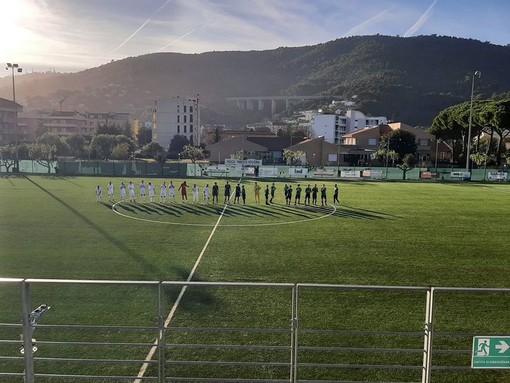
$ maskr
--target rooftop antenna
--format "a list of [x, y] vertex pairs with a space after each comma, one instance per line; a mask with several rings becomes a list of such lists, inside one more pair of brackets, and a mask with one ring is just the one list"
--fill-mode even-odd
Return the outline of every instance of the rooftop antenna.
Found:
[[62, 112], [62, 105], [65, 100], [68, 96], [67, 95], [63, 97], [60, 97], [59, 100], [59, 111]]

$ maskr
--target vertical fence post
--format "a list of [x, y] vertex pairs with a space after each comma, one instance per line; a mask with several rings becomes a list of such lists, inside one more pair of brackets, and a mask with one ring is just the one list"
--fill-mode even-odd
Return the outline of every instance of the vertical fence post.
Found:
[[165, 351], [165, 333], [162, 304], [163, 300], [163, 288], [161, 280], [158, 285], [158, 336], [157, 340], [158, 352], [158, 382], [162, 383], [166, 382], [165, 360], [166, 360]]
[[292, 383], [297, 383], [297, 377], [298, 369], [297, 365], [298, 361], [298, 343], [299, 321], [299, 285], [295, 284], [292, 291], [293, 293], [293, 328], [292, 357], [292, 361], [291, 365], [292, 371]]
[[434, 288], [430, 288], [427, 292], [426, 309], [426, 315], [424, 329], [424, 347], [423, 362], [422, 379], [422, 383], [430, 383], [431, 379], [432, 344], [433, 338], [433, 330], [434, 310]]
[[34, 365], [32, 343], [32, 329], [30, 321], [31, 306], [30, 291], [30, 285], [24, 279], [22, 282], [22, 296], [23, 318], [23, 345], [24, 351], [25, 373], [25, 383], [34, 383]]
[[294, 360], [294, 356], [295, 346], [294, 342], [295, 332], [295, 291], [296, 287], [295, 284], [292, 288], [291, 293], [291, 337], [290, 341], [291, 345], [290, 362], [290, 375], [289, 375], [291, 383], [294, 382], [293, 378]]

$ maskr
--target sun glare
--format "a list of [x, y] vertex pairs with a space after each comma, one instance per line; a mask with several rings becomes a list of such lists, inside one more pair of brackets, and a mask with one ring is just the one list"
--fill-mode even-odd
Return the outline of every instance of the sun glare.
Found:
[[[23, 1], [12, 1], [6, 2], [1, 6], [2, 11], [0, 14], [0, 37], [1, 55], [6, 57], [15, 56], [19, 50], [19, 44], [23, 34], [21, 26], [22, 25], [23, 7]], [[12, 57], [11, 60], [16, 60], [16, 57]]]
[[15, 62], [23, 66], [29, 61], [33, 63], [39, 59], [35, 53], [42, 49], [44, 45], [44, 34], [41, 34], [42, 21], [47, 20], [46, 4], [44, 0], [19, 0], [2, 3], [0, 15], [0, 62]]

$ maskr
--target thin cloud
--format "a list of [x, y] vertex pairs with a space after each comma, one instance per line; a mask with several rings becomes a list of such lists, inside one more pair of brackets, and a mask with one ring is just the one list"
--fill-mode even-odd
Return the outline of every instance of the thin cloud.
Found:
[[195, 28], [190, 31], [172, 41], [156, 51], [156, 52], [160, 52], [173, 45], [186, 37], [190, 35], [199, 29], [200, 28]]
[[379, 13], [372, 17], [355, 26], [350, 29], [344, 34], [343, 33], [342, 37], [346, 37], [361, 34], [368, 28], [366, 27], [372, 27], [374, 23], [375, 23], [385, 18], [389, 13], [390, 8], [388, 8]]
[[438, 1], [439, 0], [434, 0], [433, 2], [427, 9], [410, 28], [405, 32], [403, 36], [405, 37], [409, 37], [413, 35], [428, 21], [432, 14], [435, 6]]
[[145, 27], [151, 20], [154, 16], [160, 12], [171, 0], [166, 0], [156, 11], [152, 13], [150, 17], [142, 23], [142, 25], [138, 28], [126, 39], [118, 46], [110, 52], [108, 53], [110, 54], [114, 53], [120, 49]]

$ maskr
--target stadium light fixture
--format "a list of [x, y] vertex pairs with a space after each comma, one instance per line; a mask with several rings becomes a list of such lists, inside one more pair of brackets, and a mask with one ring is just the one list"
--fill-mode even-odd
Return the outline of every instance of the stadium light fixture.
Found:
[[16, 165], [15, 170], [17, 173], [19, 170], [19, 164], [18, 143], [18, 123], [17, 112], [18, 114], [16, 101], [15, 84], [15, 72], [21, 73], [23, 68], [20, 68], [18, 64], [14, 63], [7, 63], [6, 70], [10, 70], [12, 74], [12, 85], [14, 113], [14, 124], [15, 146], [15, 161]]
[[474, 89], [475, 81], [475, 77], [481, 78], [481, 72], [479, 71], [475, 71], [472, 76], [471, 92], [470, 105], [469, 119], [468, 126], [468, 138], [467, 143], [466, 164], [466, 172], [470, 171], [469, 170], [471, 142], [472, 123], [473, 107]]
[[[34, 310], [29, 314], [29, 322], [31, 327], [30, 334], [33, 335], [35, 328], [40, 320], [46, 315], [51, 307], [45, 304], [42, 304]], [[36, 352], [39, 349], [36, 345], [36, 339], [31, 337], [31, 342], [32, 354]], [[21, 338], [22, 344], [20, 348], [20, 353], [25, 355], [25, 344], [24, 339], [22, 333]]]

